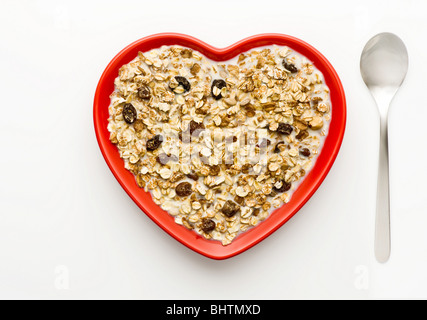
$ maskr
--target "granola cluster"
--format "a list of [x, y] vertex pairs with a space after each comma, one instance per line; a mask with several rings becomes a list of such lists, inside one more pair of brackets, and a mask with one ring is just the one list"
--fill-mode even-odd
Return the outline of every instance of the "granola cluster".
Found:
[[331, 115], [329, 91], [319, 70], [303, 56], [287, 47], [271, 46], [254, 49], [226, 62], [217, 62], [210, 60], [197, 51], [179, 46], [165, 46], [144, 53], [140, 52], [134, 60], [122, 66], [115, 81], [115, 90], [111, 96], [108, 127], [111, 142], [116, 144], [125, 167], [135, 175], [137, 185], [150, 192], [154, 201], [175, 218], [176, 223], [183, 225], [208, 239], [220, 240], [226, 246], [238, 235], [266, 219], [272, 211], [290, 200], [292, 193], [312, 166], [326, 136]]

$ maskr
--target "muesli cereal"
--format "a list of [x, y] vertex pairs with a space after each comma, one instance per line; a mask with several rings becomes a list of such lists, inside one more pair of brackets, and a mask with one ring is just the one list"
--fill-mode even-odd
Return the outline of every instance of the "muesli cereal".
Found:
[[120, 68], [119, 75], [115, 80], [115, 90], [111, 95], [110, 114], [108, 127], [111, 142], [116, 145], [126, 168], [134, 174], [138, 186], [150, 192], [155, 203], [175, 218], [175, 222], [202, 235], [206, 238], [220, 241], [224, 245], [230, 244], [236, 236], [266, 219], [272, 211], [287, 203], [300, 182], [313, 165], [327, 135], [331, 114], [331, 105], [328, 88], [320, 71], [305, 57], [287, 47], [274, 45], [253, 49], [229, 61], [217, 62], [210, 60], [197, 51], [179, 46], [166, 46], [139, 54], [135, 59]]

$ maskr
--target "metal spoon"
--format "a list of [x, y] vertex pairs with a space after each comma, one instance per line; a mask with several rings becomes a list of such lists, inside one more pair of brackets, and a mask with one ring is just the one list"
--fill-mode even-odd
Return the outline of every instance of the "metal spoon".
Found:
[[387, 128], [388, 108], [395, 94], [401, 85], [406, 75], [408, 68], [408, 55], [406, 47], [400, 38], [391, 33], [380, 33], [369, 40], [365, 46], [361, 55], [360, 66], [361, 74], [364, 81], [376, 101], [378, 107], [380, 118], [380, 139], [379, 162], [377, 193], [377, 204], [375, 230], [375, 256], [379, 262], [386, 262], [390, 255], [390, 228], [389, 195], [389, 172], [388, 149], [388, 133]]

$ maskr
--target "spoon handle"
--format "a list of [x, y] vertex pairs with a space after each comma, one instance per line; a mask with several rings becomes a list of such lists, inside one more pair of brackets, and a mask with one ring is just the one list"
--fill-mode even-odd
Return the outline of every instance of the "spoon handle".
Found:
[[390, 253], [390, 213], [389, 209], [390, 207], [389, 203], [390, 199], [389, 196], [389, 170], [388, 147], [387, 115], [387, 113], [382, 112], [380, 118], [380, 139], [379, 162], [378, 174], [377, 195], [376, 221], [375, 226], [375, 256], [379, 262], [385, 262], [388, 260]]

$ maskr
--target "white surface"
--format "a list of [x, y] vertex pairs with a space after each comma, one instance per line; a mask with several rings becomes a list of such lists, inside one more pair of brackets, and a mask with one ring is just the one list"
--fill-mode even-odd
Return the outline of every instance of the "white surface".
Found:
[[[170, 299], [345, 299], [427, 298], [427, 206], [426, 202], [427, 154], [424, 138], [427, 115], [424, 78], [427, 67], [427, 46], [425, 40], [427, 1], [358, 0], [352, 7], [342, 1], [270, 1], [2, 1], [0, 5], [0, 64], [2, 157], [0, 163], [0, 298], [83, 299], [93, 298]], [[130, 43], [146, 35], [167, 31], [187, 33], [218, 47], [223, 47], [250, 35], [266, 32], [278, 32], [295, 36], [313, 45], [329, 59], [341, 77], [347, 95], [348, 115], [346, 133], [341, 150], [329, 174], [317, 192], [294, 218], [266, 240], [241, 255], [222, 261], [211, 260], [191, 251], [170, 237], [144, 215], [121, 188], [107, 167], [97, 145], [92, 124], [92, 103], [96, 85], [103, 70], [116, 53]], [[410, 57], [410, 68], [403, 86], [395, 98], [390, 115], [390, 138], [392, 250], [390, 260], [382, 265], [375, 261], [373, 250], [378, 138], [378, 121], [374, 103], [360, 76], [359, 57], [365, 42], [375, 34], [383, 31], [394, 32], [406, 43]]]

